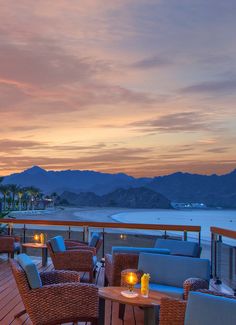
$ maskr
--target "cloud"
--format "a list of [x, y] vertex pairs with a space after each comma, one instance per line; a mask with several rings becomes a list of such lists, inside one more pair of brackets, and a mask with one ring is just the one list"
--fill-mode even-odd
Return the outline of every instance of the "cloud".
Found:
[[170, 59], [165, 56], [161, 56], [159, 55], [150, 57], [137, 61], [129, 66], [132, 68], [139, 69], [151, 69], [155, 68], [164, 67], [169, 65], [173, 63]]
[[193, 112], [183, 112], [165, 115], [160, 117], [148, 120], [138, 121], [128, 125], [133, 128], [138, 129], [144, 132], [189, 132], [207, 130], [211, 128], [209, 123], [207, 119], [207, 115], [205, 114], [192, 111]]
[[4, 139], [0, 139], [0, 152], [3, 153], [11, 154], [14, 153], [16, 154], [21, 152], [22, 150], [27, 149], [38, 149], [39, 147], [41, 148], [45, 146], [45, 144], [40, 142], [35, 141], [19, 140]]
[[218, 154], [224, 153], [228, 151], [229, 151], [230, 148], [228, 147], [217, 147], [213, 148], [210, 148], [205, 151], [208, 152]]
[[185, 87], [180, 90], [182, 93], [189, 94], [205, 94], [203, 93], [209, 94], [213, 94], [217, 95], [224, 94], [234, 94], [236, 90], [236, 79], [231, 79], [233, 80], [228, 80], [208, 81], [202, 82], [197, 84]]

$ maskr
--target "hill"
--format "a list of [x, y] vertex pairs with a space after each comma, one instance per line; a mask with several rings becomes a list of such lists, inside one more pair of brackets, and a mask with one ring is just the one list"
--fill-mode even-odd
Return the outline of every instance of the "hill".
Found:
[[[86, 200], [91, 200], [95, 202], [98, 196], [111, 195], [113, 192], [117, 197], [117, 201], [120, 194], [118, 189], [123, 189], [127, 190], [145, 187], [162, 195], [172, 202], [199, 202], [203, 203], [209, 207], [236, 208], [236, 170], [224, 175], [202, 175], [178, 172], [173, 174], [151, 178], [137, 178], [121, 173], [115, 174], [103, 173], [92, 171], [69, 170], [59, 171], [47, 171], [37, 166], [35, 166], [20, 173], [14, 174], [7, 176], [3, 179], [3, 184], [17, 184], [21, 186], [34, 186], [39, 188], [46, 194], [50, 194], [54, 192], [61, 194], [65, 192], [71, 192], [75, 194], [81, 193], [81, 201], [82, 199], [82, 193], [85, 192]], [[91, 193], [89, 199], [88, 193]], [[125, 196], [121, 199], [125, 200]]]
[[70, 204], [78, 206], [116, 207], [135, 208], [143, 208], [170, 209], [171, 205], [170, 201], [162, 195], [150, 189], [143, 187], [138, 188], [123, 189], [121, 188], [102, 196], [99, 196], [95, 194], [90, 192], [86, 192], [77, 194], [70, 192], [65, 192], [60, 196], [61, 200]]

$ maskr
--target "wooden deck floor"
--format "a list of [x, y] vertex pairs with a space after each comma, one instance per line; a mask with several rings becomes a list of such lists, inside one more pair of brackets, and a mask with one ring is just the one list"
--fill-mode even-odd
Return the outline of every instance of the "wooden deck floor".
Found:
[[[29, 318], [27, 314], [23, 315], [18, 319], [14, 319], [14, 315], [20, 311], [24, 309], [17, 287], [10, 268], [9, 262], [6, 255], [2, 254], [0, 256], [0, 325], [33, 325]], [[134, 325], [143, 325], [143, 312], [140, 308], [135, 308], [133, 313], [133, 309], [129, 306], [127, 306], [125, 316], [125, 324]], [[114, 303], [112, 311], [112, 325], [121, 325], [122, 323], [118, 316], [118, 304]], [[35, 257], [34, 259], [40, 271], [46, 270], [49, 271], [53, 269], [53, 265], [49, 262], [47, 267], [42, 267], [40, 258]], [[223, 285], [216, 285], [211, 282], [211, 288], [218, 291], [229, 293], [228, 288]], [[99, 273], [98, 271], [99, 276], [96, 280], [96, 284], [99, 286], [103, 285], [104, 272], [104, 268], [101, 268]], [[110, 324], [111, 307], [109, 303], [110, 302], [106, 302], [106, 324]], [[81, 325], [86, 323], [80, 323]]]

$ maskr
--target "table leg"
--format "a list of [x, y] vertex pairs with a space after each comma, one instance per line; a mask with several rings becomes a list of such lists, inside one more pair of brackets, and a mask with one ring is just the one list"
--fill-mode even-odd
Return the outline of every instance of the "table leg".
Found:
[[104, 325], [105, 323], [105, 299], [101, 298], [99, 298], [99, 316], [98, 325]]
[[48, 253], [47, 248], [42, 248], [42, 266], [46, 266], [47, 265]]
[[156, 323], [156, 308], [154, 307], [145, 307], [144, 310], [144, 325], [155, 325]]

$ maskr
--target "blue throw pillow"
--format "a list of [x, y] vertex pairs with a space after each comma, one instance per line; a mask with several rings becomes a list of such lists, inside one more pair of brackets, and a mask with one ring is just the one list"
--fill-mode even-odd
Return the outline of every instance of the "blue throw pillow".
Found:
[[21, 254], [17, 256], [17, 259], [20, 265], [25, 272], [30, 286], [33, 290], [34, 289], [42, 287], [42, 282], [38, 271], [36, 266], [28, 255], [24, 254]]
[[52, 248], [54, 253], [61, 252], [62, 252], [66, 251], [66, 247], [65, 245], [64, 238], [61, 236], [55, 236], [57, 237], [53, 237], [50, 241]]
[[90, 241], [89, 246], [92, 247], [96, 247], [98, 241], [100, 237], [98, 233], [93, 233], [93, 234]]

